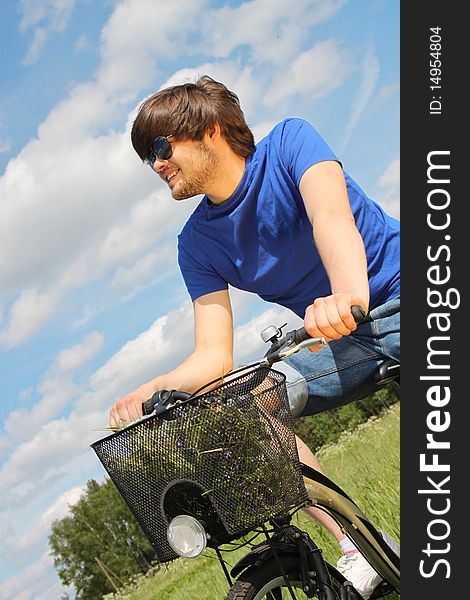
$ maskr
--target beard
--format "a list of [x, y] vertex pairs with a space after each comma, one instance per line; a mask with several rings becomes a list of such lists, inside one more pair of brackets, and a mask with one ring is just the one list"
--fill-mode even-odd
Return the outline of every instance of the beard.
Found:
[[220, 169], [220, 160], [218, 155], [213, 149], [208, 147], [203, 140], [196, 147], [192, 157], [188, 156], [185, 162], [184, 170], [180, 170], [180, 179], [171, 191], [172, 197], [176, 200], [186, 199], [201, 194], [205, 194], [210, 184], [217, 179]]

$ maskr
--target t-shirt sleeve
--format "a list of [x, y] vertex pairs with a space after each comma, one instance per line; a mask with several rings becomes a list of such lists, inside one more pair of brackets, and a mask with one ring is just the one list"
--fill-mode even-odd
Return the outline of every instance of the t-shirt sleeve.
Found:
[[303, 175], [310, 167], [322, 161], [333, 160], [339, 162], [335, 154], [324, 140], [311, 124], [301, 118], [290, 119], [285, 121], [281, 136], [281, 157], [294, 182], [298, 186]]
[[193, 302], [198, 298], [209, 293], [228, 289], [228, 284], [211, 266], [205, 263], [203, 257], [198, 257], [193, 253], [187, 251], [180, 236], [178, 239], [178, 259], [179, 267], [189, 294]]

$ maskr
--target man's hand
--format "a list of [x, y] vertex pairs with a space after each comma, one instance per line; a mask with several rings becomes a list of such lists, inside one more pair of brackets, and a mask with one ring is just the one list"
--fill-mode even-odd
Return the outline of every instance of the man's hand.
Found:
[[116, 401], [110, 410], [109, 417], [109, 423], [110, 427], [120, 429], [141, 418], [143, 414], [142, 408], [142, 404], [152, 397], [155, 391], [153, 385], [148, 383], [141, 386], [134, 391]]
[[[356, 298], [346, 294], [336, 293], [326, 297], [317, 298], [314, 303], [308, 306], [305, 313], [304, 323], [304, 327], [311, 337], [323, 337], [326, 342], [339, 339], [343, 336], [348, 335], [358, 327], [351, 313], [351, 306], [356, 304], [366, 310], [364, 303], [360, 298]], [[311, 351], [316, 351], [321, 348], [312, 348]]]

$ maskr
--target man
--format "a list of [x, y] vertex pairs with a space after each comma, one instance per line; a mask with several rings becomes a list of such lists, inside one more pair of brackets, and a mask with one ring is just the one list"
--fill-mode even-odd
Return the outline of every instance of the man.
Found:
[[[399, 358], [399, 223], [384, 213], [342, 169], [338, 159], [312, 126], [300, 119], [285, 119], [256, 145], [235, 94], [206, 75], [195, 82], [160, 90], [141, 105], [132, 130], [132, 143], [137, 153], [166, 183], [176, 201], [204, 193], [204, 197], [180, 233], [177, 259], [194, 306], [195, 351], [172, 371], [158, 376], [115, 403], [110, 412], [110, 425], [116, 427], [141, 417], [141, 404], [161, 389], [195, 390], [233, 368], [233, 324], [228, 285], [254, 292], [264, 299], [287, 307], [304, 319], [305, 328], [312, 337], [324, 337], [329, 344], [318, 353], [301, 352], [291, 358], [285, 369], [289, 393], [296, 414], [313, 414], [372, 393], [371, 374], [384, 357]], [[366, 599], [381, 580], [329, 516], [312, 507], [309, 512], [334, 534], [345, 554], [339, 561], [340, 569]], [[356, 304], [372, 315], [373, 322], [357, 326], [349, 309]], [[299, 439], [300, 460], [320, 470], [317, 460]]]

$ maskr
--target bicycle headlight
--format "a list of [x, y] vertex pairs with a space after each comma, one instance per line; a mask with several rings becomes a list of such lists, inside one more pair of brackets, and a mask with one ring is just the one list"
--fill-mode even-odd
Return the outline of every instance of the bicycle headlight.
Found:
[[176, 554], [182, 557], [189, 558], [193, 558], [198, 556], [205, 550], [207, 542], [207, 535], [201, 523], [196, 519], [188, 515], [180, 515], [172, 519], [167, 530], [167, 537], [169, 544]]

